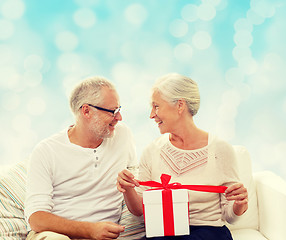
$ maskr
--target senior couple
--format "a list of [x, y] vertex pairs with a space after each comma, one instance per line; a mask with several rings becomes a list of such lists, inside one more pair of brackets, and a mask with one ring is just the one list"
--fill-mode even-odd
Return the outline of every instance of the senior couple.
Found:
[[138, 181], [159, 180], [162, 173], [172, 175], [177, 182], [188, 184], [224, 185], [228, 187], [225, 193], [221, 194], [207, 193], [195, 193], [190, 196], [190, 235], [173, 237], [155, 237], [149, 239], [175, 239], [232, 240], [231, 234], [224, 223], [234, 221], [248, 209], [248, 197], [246, 188], [239, 182], [235, 154], [230, 144], [200, 129], [195, 125], [193, 117], [198, 111], [200, 104], [200, 97], [197, 83], [190, 78], [176, 73], [171, 73], [157, 79], [152, 89], [150, 118], [154, 120], [157, 125], [162, 136], [152, 142], [143, 152], [139, 165], [139, 175], [137, 180], [129, 170], [137, 165], [135, 148], [131, 133], [127, 126], [121, 122], [122, 118], [120, 111], [121, 107], [118, 94], [113, 84], [103, 77], [94, 77], [83, 80], [74, 89], [70, 97], [70, 106], [75, 118], [75, 123], [62, 131], [40, 142], [32, 152], [28, 169], [25, 215], [29, 225], [28, 240], [55, 239], [63, 240], [72, 239], [117, 239], [125, 227], [118, 224], [121, 214], [123, 196], [130, 213], [139, 216], [143, 214], [142, 203], [142, 190], [139, 186]]

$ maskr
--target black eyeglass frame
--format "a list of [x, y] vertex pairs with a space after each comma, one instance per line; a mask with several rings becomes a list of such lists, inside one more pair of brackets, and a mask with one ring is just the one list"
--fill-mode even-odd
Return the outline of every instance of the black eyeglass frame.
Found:
[[87, 105], [97, 109], [100, 110], [112, 113], [113, 115], [114, 118], [120, 111], [121, 109], [121, 106], [120, 106], [117, 108], [113, 110], [104, 108], [90, 104], [87, 104]]

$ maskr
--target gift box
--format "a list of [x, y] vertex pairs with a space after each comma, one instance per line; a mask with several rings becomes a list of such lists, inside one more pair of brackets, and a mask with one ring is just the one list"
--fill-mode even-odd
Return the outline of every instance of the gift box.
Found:
[[185, 235], [189, 234], [189, 211], [188, 190], [184, 189], [157, 189], [159, 190], [143, 191], [143, 200], [144, 214], [146, 234], [147, 237], [164, 236], [172, 236]]
[[188, 190], [218, 193], [224, 193], [227, 188], [226, 186], [200, 185], [183, 185], [179, 183], [170, 183], [171, 176], [163, 173], [160, 178], [162, 182], [150, 181], [138, 181], [139, 184], [143, 186], [153, 187], [154, 188], [143, 192], [143, 205], [145, 222], [146, 234], [147, 237], [164, 236], [172, 236], [185, 235], [189, 234], [189, 207]]

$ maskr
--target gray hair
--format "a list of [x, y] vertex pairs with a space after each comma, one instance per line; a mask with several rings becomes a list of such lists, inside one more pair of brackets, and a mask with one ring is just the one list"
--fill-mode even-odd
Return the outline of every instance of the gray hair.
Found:
[[73, 90], [70, 96], [70, 107], [74, 115], [77, 116], [82, 105], [87, 103], [90, 104], [97, 105], [101, 103], [103, 99], [102, 98], [101, 91], [103, 87], [106, 87], [115, 90], [114, 86], [110, 81], [103, 77], [97, 76], [93, 77], [92, 77], [85, 79], [78, 84]]
[[152, 89], [152, 93], [158, 91], [162, 96], [162, 98], [171, 104], [175, 104], [178, 100], [183, 99], [185, 100], [190, 113], [193, 117], [198, 111], [200, 106], [200, 96], [198, 86], [196, 82], [190, 78], [177, 73], [170, 73], [157, 79]]

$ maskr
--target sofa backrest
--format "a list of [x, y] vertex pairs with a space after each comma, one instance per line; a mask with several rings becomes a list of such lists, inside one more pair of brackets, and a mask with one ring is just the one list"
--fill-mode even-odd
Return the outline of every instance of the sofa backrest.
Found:
[[253, 179], [252, 167], [250, 155], [247, 149], [243, 146], [242, 146], [237, 145], [233, 146], [235, 151], [238, 163], [239, 172], [239, 176], [241, 181], [247, 189], [248, 191], [248, 197], [249, 203], [248, 201], [249, 206], [247, 211], [241, 216], [239, 218], [234, 224], [228, 224], [228, 226], [231, 230], [247, 228], [256, 229], [258, 229], [259, 224], [258, 215], [258, 208], [257, 201], [256, 188], [255, 183]]

